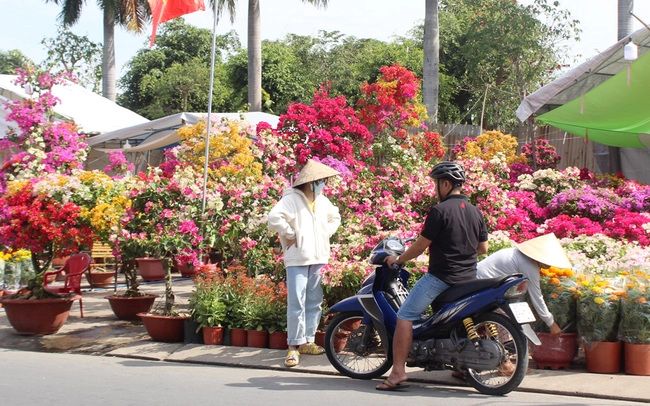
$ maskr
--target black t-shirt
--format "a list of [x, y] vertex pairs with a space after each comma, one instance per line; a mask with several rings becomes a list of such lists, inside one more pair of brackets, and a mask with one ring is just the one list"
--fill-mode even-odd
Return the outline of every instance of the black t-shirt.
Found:
[[455, 194], [447, 197], [441, 202], [432, 207], [425, 221], [421, 234], [425, 238], [432, 241], [429, 247], [429, 267], [427, 271], [449, 285], [453, 285], [462, 281], [476, 278], [477, 260], [477, 249], [480, 242], [487, 241], [488, 235], [483, 216], [479, 210], [468, 201], [466, 196], [459, 194]]

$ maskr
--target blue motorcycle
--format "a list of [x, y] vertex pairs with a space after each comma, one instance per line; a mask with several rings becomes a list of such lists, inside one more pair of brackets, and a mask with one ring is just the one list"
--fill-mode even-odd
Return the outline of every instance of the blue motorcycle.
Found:
[[[525, 298], [528, 280], [520, 274], [496, 278], [472, 280], [455, 285], [438, 296], [431, 306], [431, 314], [413, 323], [413, 342], [407, 361], [407, 366], [423, 368], [428, 371], [449, 369], [464, 372], [468, 383], [483, 394], [503, 395], [517, 388], [525, 377], [529, 362], [527, 338], [539, 346], [539, 340], [528, 324], [536, 320]], [[398, 310], [408, 295], [407, 282], [410, 275], [406, 269], [392, 269], [384, 262], [387, 256], [403, 254], [407, 243], [413, 240], [390, 237], [380, 242], [370, 254], [370, 263], [378, 267], [365, 279], [356, 295], [345, 299], [330, 308], [328, 314], [332, 315], [326, 329], [325, 346], [328, 359], [341, 374], [358, 379], [372, 379], [384, 375], [392, 366], [392, 340], [396, 326]]]

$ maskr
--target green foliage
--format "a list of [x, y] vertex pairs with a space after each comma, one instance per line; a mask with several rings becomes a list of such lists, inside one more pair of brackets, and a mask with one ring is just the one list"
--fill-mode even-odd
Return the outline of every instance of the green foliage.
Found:
[[620, 316], [621, 301], [614, 295], [616, 299], [610, 300], [611, 294], [604, 295], [593, 290], [589, 289], [581, 289], [577, 304], [577, 326], [580, 336], [588, 342], [612, 342], [617, 341], [618, 327]]
[[[472, 123], [472, 117], [478, 118], [474, 124], [479, 123], [485, 99], [484, 127], [489, 128], [498, 128], [509, 130], [518, 124], [514, 114], [517, 106], [523, 98], [556, 75], [565, 63], [568, 50], [565, 44], [568, 40], [575, 40], [579, 33], [578, 21], [572, 19], [568, 11], [560, 9], [559, 3], [546, 0], [534, 0], [532, 5], [526, 6], [512, 0], [441, 0], [439, 16], [440, 26], [440, 57], [441, 71], [454, 78], [457, 86], [452, 98], [463, 123]], [[449, 121], [449, 112], [441, 110], [440, 121]]]
[[42, 69], [53, 74], [58, 74], [66, 72], [74, 74], [78, 79], [80, 84], [90, 89], [94, 92], [100, 92], [102, 76], [102, 44], [93, 42], [86, 36], [77, 35], [61, 25], [58, 29], [56, 38], [45, 38], [40, 42], [47, 50], [47, 56], [41, 65]]
[[222, 326], [226, 318], [227, 306], [225, 302], [225, 292], [219, 284], [213, 283], [204, 280], [200, 280], [195, 286], [195, 290], [191, 292], [189, 304], [189, 308], [191, 312], [192, 319], [200, 324], [199, 328], [208, 327]]
[[623, 341], [635, 344], [650, 344], [650, 289], [647, 287], [650, 286], [650, 279], [645, 278], [641, 278], [641, 280], [633, 282], [628, 286], [627, 297], [623, 299], [621, 309], [621, 319], [619, 327], [619, 336]]
[[[127, 64], [127, 72], [120, 80], [119, 84], [123, 92], [119, 99], [120, 104], [151, 119], [188, 110], [204, 111], [207, 105], [209, 85], [209, 77], [212, 35], [210, 30], [195, 27], [185, 23], [181, 17], [162, 25], [153, 49], [149, 49], [148, 44], [137, 53]], [[230, 110], [231, 104], [226, 102], [230, 99], [231, 87], [223, 84], [225, 80], [224, 60], [241, 48], [236, 32], [232, 31], [224, 35], [217, 35], [213, 111]]]
[[24, 67], [28, 63], [33, 66], [33, 63], [20, 51], [16, 49], [12, 50], [4, 51], [0, 50], [0, 74], [9, 74], [14, 75], [16, 69]]

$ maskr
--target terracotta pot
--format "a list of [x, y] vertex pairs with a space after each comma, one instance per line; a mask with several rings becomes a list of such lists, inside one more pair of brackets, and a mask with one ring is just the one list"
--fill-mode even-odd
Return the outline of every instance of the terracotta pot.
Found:
[[161, 316], [144, 313], [138, 313], [138, 315], [143, 321], [147, 332], [153, 341], [164, 342], [183, 342], [184, 338], [184, 321], [190, 318], [187, 316], [181, 316], [177, 317], [171, 316]]
[[325, 332], [317, 331], [315, 334], [315, 344], [322, 347], [325, 347]]
[[8, 319], [11, 325], [19, 334], [30, 335], [41, 335], [54, 334], [64, 325], [68, 318], [71, 307], [74, 301], [80, 298], [79, 294], [69, 297], [63, 298], [36, 300], [21, 300], [5, 298], [1, 299]]
[[243, 329], [236, 328], [232, 328], [231, 330], [230, 328], [230, 337], [231, 345], [234, 346], [238, 346], [243, 347], [247, 346], [247, 330]]
[[137, 297], [109, 296], [105, 297], [108, 301], [116, 317], [121, 320], [141, 320], [137, 313], [146, 313], [150, 311], [154, 302], [158, 295], [145, 295]]
[[204, 344], [209, 345], [221, 345], [223, 342], [223, 335], [224, 331], [223, 327], [219, 326], [213, 327], [202, 327], [203, 338]]
[[281, 331], [276, 331], [269, 334], [269, 348], [272, 349], [286, 350], [288, 348], [287, 337], [287, 331], [279, 332]]
[[177, 264], [177, 267], [182, 277], [187, 278], [196, 275], [198, 267]]
[[51, 262], [52, 267], [56, 268], [61, 267], [63, 267], [65, 263], [70, 257], [68, 256], [61, 258], [53, 258]]
[[115, 278], [115, 272], [105, 272], [89, 271], [85, 273], [86, 279], [92, 288], [106, 288], [114, 286]]
[[334, 338], [333, 342], [334, 350], [336, 353], [340, 353], [346, 347], [348, 338], [350, 334], [350, 332], [344, 331], [342, 332], [338, 332], [334, 334]]
[[594, 342], [588, 343], [584, 342], [583, 344], [585, 355], [587, 371], [591, 373], [596, 373], [615, 374], [620, 372], [621, 364], [623, 342]]
[[351, 319], [341, 323], [339, 328], [351, 332], [356, 330], [361, 326], [362, 320], [361, 318], [357, 319]]
[[650, 376], [650, 344], [632, 344], [626, 342], [624, 346], [625, 358], [625, 370], [626, 374], [646, 376]]
[[268, 348], [268, 341], [269, 335], [268, 331], [247, 330], [247, 346], [257, 348]]
[[165, 274], [162, 259], [158, 258], [136, 258], [142, 279], [145, 281], [153, 281], [164, 280]]
[[578, 350], [577, 333], [564, 333], [558, 338], [551, 338], [550, 333], [536, 333], [543, 345], [535, 346], [532, 357], [536, 362], [538, 368], [542, 369], [549, 367], [554, 370], [561, 368], [568, 370], [571, 363], [577, 354]]

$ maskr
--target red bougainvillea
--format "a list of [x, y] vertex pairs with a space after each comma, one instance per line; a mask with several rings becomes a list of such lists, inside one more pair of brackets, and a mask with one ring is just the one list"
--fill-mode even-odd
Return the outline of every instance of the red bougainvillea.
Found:
[[15, 191], [11, 191], [0, 197], [0, 245], [6, 245], [18, 249], [27, 249], [37, 254], [41, 253], [52, 254], [56, 257], [62, 257], [79, 252], [81, 246], [92, 247], [92, 242], [94, 235], [90, 227], [79, 223], [79, 215], [82, 209], [72, 202], [62, 203], [43, 195], [34, 195], [32, 184], [26, 183], [24, 187]]
[[347, 105], [346, 97], [340, 96], [333, 98], [329, 96], [326, 88], [322, 87], [315, 93], [312, 105], [296, 104], [291, 105], [286, 113], [280, 117], [277, 129], [278, 134], [294, 146], [294, 151], [298, 165], [304, 165], [310, 157], [333, 157], [352, 165], [360, 158], [364, 158], [371, 154], [369, 147], [373, 141], [373, 137], [366, 127], [359, 122], [353, 109]]

